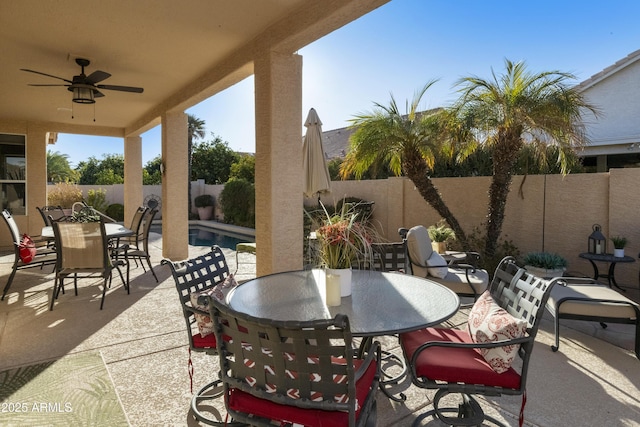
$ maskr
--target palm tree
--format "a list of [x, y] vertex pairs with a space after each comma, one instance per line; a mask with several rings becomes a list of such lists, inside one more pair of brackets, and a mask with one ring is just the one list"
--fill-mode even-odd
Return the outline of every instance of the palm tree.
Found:
[[515, 164], [521, 151], [527, 146], [533, 148], [539, 160], [546, 160], [547, 146], [552, 145], [557, 147], [557, 161], [563, 174], [567, 173], [570, 157], [576, 148], [588, 143], [581, 115], [590, 112], [597, 116], [597, 109], [589, 104], [575, 88], [568, 85], [567, 81], [576, 78], [572, 74], [556, 71], [543, 72], [535, 74], [528, 71], [524, 62], [515, 63], [505, 59], [506, 74], [498, 76], [492, 71], [492, 79], [486, 80], [474, 76], [461, 78], [456, 84], [461, 95], [451, 111], [474, 139], [466, 139], [475, 147], [483, 145], [491, 151], [493, 162], [493, 173], [489, 191], [489, 199], [486, 230], [485, 257], [494, 256], [503, 224], [506, 201], [510, 188]]
[[47, 180], [52, 183], [67, 182], [75, 182], [78, 178], [78, 173], [71, 168], [68, 161], [69, 156], [56, 151], [56, 152], [47, 151]]
[[454, 231], [463, 248], [468, 248], [467, 237], [454, 215], [450, 211], [430, 178], [437, 155], [441, 154], [443, 146], [441, 135], [447, 112], [443, 110], [436, 110], [420, 113], [418, 111], [419, 104], [425, 93], [436, 81], [431, 81], [415, 94], [411, 104], [407, 104], [407, 114], [400, 113], [397, 103], [392, 94], [390, 103], [388, 107], [375, 102], [375, 111], [357, 116], [351, 120], [352, 127], [356, 128], [350, 140], [350, 150], [340, 168], [340, 173], [343, 178], [352, 174], [358, 179], [371, 168], [375, 171], [387, 164], [391, 172], [397, 176], [404, 174], [412, 181], [423, 198], [444, 218]]
[[194, 139], [202, 139], [205, 135], [205, 121], [191, 114], [188, 114], [188, 162], [189, 160], [188, 171], [188, 218], [190, 217], [192, 209], [191, 185], [192, 177], [192, 151]]

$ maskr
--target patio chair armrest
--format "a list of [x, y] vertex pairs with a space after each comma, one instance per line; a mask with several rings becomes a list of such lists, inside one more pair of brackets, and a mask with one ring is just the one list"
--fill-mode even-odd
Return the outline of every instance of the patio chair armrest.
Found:
[[[184, 304], [183, 307], [184, 310], [192, 314], [198, 314], [206, 316], [209, 316], [209, 311], [202, 310], [195, 307]], [[207, 296], [201, 296], [197, 299], [200, 304], [200, 298], [204, 298], [207, 300], [203, 301], [207, 304], [208, 304], [209, 297]]]
[[476, 267], [478, 266], [480, 261], [481, 257], [480, 253], [473, 251], [466, 251], [466, 263], [470, 264]]
[[531, 338], [527, 335], [519, 338], [482, 343], [463, 343], [443, 341], [430, 341], [423, 344], [417, 348], [413, 354], [411, 362], [411, 366], [416, 366], [417, 359], [421, 353], [429, 348], [436, 347], [461, 348], [467, 349], [494, 348], [506, 346], [517, 345], [529, 342]]
[[363, 362], [359, 369], [355, 371], [354, 377], [357, 382], [365, 373], [371, 364], [372, 363], [377, 363], [377, 371], [379, 376], [381, 365], [380, 367], [381, 359], [381, 347], [379, 341], [374, 341], [369, 349]]
[[590, 285], [603, 285], [595, 279], [586, 277], [568, 277], [562, 276], [560, 277], [554, 277], [551, 281], [560, 286], [577, 285], [581, 285], [581, 284], [589, 286]]

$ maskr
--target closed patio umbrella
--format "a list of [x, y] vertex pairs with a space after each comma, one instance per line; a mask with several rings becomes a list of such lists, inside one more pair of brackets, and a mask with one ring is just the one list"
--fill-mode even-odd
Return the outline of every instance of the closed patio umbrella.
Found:
[[325, 159], [325, 156], [322, 144], [322, 124], [315, 110], [312, 107], [304, 124], [307, 130], [303, 143], [303, 154], [304, 158], [303, 163], [305, 178], [304, 193], [307, 197], [311, 197], [317, 193], [319, 198], [321, 193], [330, 191], [331, 181]]

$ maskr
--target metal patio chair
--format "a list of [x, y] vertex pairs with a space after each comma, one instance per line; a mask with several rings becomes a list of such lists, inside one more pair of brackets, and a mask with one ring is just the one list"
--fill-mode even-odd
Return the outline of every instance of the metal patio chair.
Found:
[[120, 262], [113, 262], [110, 256], [108, 245], [108, 239], [105, 231], [104, 222], [101, 218], [99, 222], [52, 221], [52, 225], [55, 238], [55, 245], [57, 253], [56, 274], [49, 310], [53, 310], [54, 302], [58, 298], [60, 291], [64, 292], [64, 279], [73, 275], [75, 295], [78, 295], [77, 281], [78, 277], [94, 277], [98, 276], [103, 278], [103, 285], [100, 307], [102, 311], [107, 288], [111, 283], [113, 269], [117, 269], [125, 288], [128, 293], [128, 284], [119, 268]]
[[157, 211], [155, 210], [139, 207], [132, 222], [132, 230], [135, 232], [133, 236], [124, 239], [120, 239], [119, 243], [123, 243], [112, 251], [112, 255], [117, 259], [124, 257], [129, 264], [133, 261], [138, 265], [138, 261], [146, 273], [146, 268], [144, 264], [146, 262], [157, 283], [159, 282], [151, 261], [149, 250], [149, 234], [152, 223]]
[[375, 399], [378, 388], [380, 372], [380, 345], [375, 341], [364, 358], [354, 358], [348, 316], [337, 314], [335, 318], [301, 322], [256, 318], [236, 311], [214, 299], [209, 297], [210, 316], [213, 322], [219, 352], [221, 379], [224, 384], [225, 404], [228, 412], [235, 419], [256, 426], [289, 425], [303, 425], [308, 427], [329, 426], [375, 426], [377, 412]]
[[[497, 396], [506, 395], [522, 395], [522, 404], [520, 414], [520, 427], [523, 423], [526, 398], [526, 383], [529, 364], [538, 330], [551, 289], [560, 278], [548, 281], [529, 274], [526, 270], [517, 266], [513, 257], [505, 257], [498, 266], [488, 291], [478, 301], [480, 312], [487, 313], [483, 331], [489, 339], [481, 339], [481, 334], [474, 336], [471, 330], [477, 326], [476, 320], [470, 320], [467, 329], [428, 328], [400, 335], [400, 344], [410, 369], [412, 383], [421, 388], [437, 390], [433, 399], [433, 409], [421, 415], [415, 420], [414, 425], [419, 425], [422, 420], [429, 416], [436, 417], [447, 425], [482, 425], [485, 420], [501, 426], [499, 421], [485, 414], [473, 395]], [[462, 395], [462, 400], [458, 407], [440, 408], [440, 400], [451, 393]], [[509, 364], [517, 355], [522, 361], [520, 369]], [[496, 331], [496, 325], [505, 325], [505, 331]], [[509, 355], [507, 359], [499, 352], [500, 357], [494, 355], [496, 351]], [[521, 334], [513, 333], [514, 329], [519, 329]], [[469, 319], [473, 319], [474, 306]], [[487, 311], [487, 302], [491, 303]], [[484, 357], [481, 352], [487, 352]]]
[[56, 262], [56, 252], [47, 246], [49, 240], [34, 238], [33, 241], [34, 245], [30, 249], [33, 259], [28, 262], [24, 262], [21, 257], [20, 253], [23, 236], [20, 232], [14, 218], [8, 210], [3, 210], [2, 216], [9, 229], [13, 243], [14, 249], [14, 259], [11, 272], [4, 287], [0, 301], [4, 299], [10, 288], [14, 279], [16, 272], [19, 270], [38, 267], [42, 269], [46, 265], [54, 265]]
[[[201, 309], [192, 303], [192, 296], [211, 291], [218, 285], [224, 283], [230, 274], [229, 268], [224, 253], [220, 247], [213, 245], [210, 252], [203, 255], [186, 260], [174, 262], [168, 259], [162, 259], [161, 264], [170, 267], [177, 291], [180, 305], [185, 319], [189, 348], [188, 370], [191, 387], [193, 387], [193, 366], [191, 358], [191, 351], [203, 352], [209, 355], [217, 355], [216, 342], [208, 312]], [[215, 378], [194, 394], [191, 403], [191, 409], [196, 419], [209, 425], [218, 426], [242, 426], [244, 423], [230, 422], [225, 423], [221, 415], [218, 420], [211, 417], [208, 408], [223, 394], [222, 383], [219, 378]]]

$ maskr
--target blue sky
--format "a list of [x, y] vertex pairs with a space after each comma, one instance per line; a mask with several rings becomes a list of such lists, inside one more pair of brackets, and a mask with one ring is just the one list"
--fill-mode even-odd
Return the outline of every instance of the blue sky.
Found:
[[[497, 73], [502, 73], [505, 58], [515, 61], [525, 61], [533, 72], [558, 70], [575, 74], [579, 83], [640, 48], [640, 31], [637, 21], [640, 14], [640, 2], [636, 0], [611, 0], [607, 2], [564, 1], [450, 0], [393, 0], [387, 4], [354, 22], [330, 34], [299, 51], [303, 58], [303, 115], [301, 125], [311, 107], [315, 108], [323, 122], [323, 130], [329, 130], [349, 126], [349, 120], [359, 113], [371, 111], [375, 102], [387, 104], [392, 93], [401, 105], [429, 80], [438, 79], [423, 99], [424, 109], [442, 106], [455, 99], [454, 83], [461, 77], [473, 75], [489, 79], [492, 67]], [[206, 140], [212, 139], [211, 133], [220, 136], [233, 150], [255, 152], [253, 78], [249, 78], [186, 111], [206, 121]], [[56, 145], [49, 149], [68, 155], [73, 166], [89, 157], [123, 152], [123, 139], [61, 134]], [[156, 127], [143, 135], [143, 164], [160, 154], [160, 128]]]

